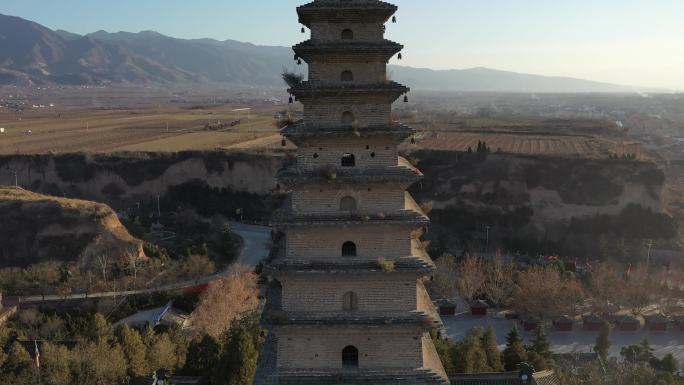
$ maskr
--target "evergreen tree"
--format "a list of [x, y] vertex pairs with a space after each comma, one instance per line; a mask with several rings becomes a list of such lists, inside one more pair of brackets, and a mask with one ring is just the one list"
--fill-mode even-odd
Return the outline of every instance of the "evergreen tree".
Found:
[[221, 351], [221, 347], [218, 341], [206, 333], [201, 339], [197, 339], [190, 342], [187, 353], [187, 359], [184, 368], [184, 372], [190, 375], [206, 377], [217, 364], [219, 360], [219, 356]]
[[669, 353], [660, 360], [655, 359], [656, 365], [651, 364], [655, 369], [663, 371], [670, 374], [674, 374], [678, 369], [679, 364], [677, 360], [672, 353]]
[[528, 350], [535, 352], [541, 356], [545, 358], [550, 358], [551, 354], [550, 347], [550, 343], [548, 339], [544, 330], [543, 326], [540, 325], [536, 330], [531, 344]]
[[118, 330], [118, 339], [127, 362], [128, 370], [128, 375], [131, 377], [137, 377], [149, 375], [152, 371], [148, 364], [147, 358], [147, 348], [138, 332], [129, 328], [126, 324]]
[[113, 334], [113, 330], [111, 325], [102, 314], [96, 313], [93, 317], [91, 331], [90, 336], [93, 341], [106, 342], [111, 341]]
[[491, 372], [492, 368], [488, 364], [487, 355], [482, 343], [483, 337], [483, 333], [481, 328], [472, 328], [460, 345], [462, 351], [461, 355], [463, 360], [463, 373], [474, 373]]
[[25, 385], [34, 384], [36, 375], [34, 368], [34, 363], [32, 357], [21, 344], [15, 341], [11, 344], [7, 353], [6, 358], [0, 370], [0, 383], [4, 384], [21, 385]]
[[639, 360], [646, 363], [650, 361], [656, 357], [653, 354], [654, 349], [651, 347], [649, 342], [648, 337], [644, 337], [644, 338], [641, 344], [641, 355]]
[[235, 253], [235, 244], [233, 234], [228, 224], [225, 224], [221, 232], [221, 250], [225, 261], [230, 261], [234, 259]]
[[608, 352], [610, 348], [611, 344], [610, 335], [610, 326], [606, 323], [605, 323], [596, 339], [596, 343], [594, 348], [594, 352], [596, 352], [604, 363], [607, 361], [608, 356]]
[[507, 335], [506, 339], [507, 343], [507, 346], [510, 346], [517, 342], [518, 343], [522, 343], [523, 341], [518, 330], [517, 326], [513, 326], [511, 330]]
[[42, 383], [46, 385], [70, 385], [74, 384], [71, 369], [73, 358], [72, 352], [65, 346], [59, 346], [46, 342], [41, 345], [40, 351], [41, 359], [41, 369]]
[[117, 344], [113, 346], [103, 341], [96, 342], [82, 341], [72, 351], [74, 359], [72, 367], [74, 376], [73, 384], [96, 384], [100, 385], [119, 384], [123, 383], [127, 376], [127, 364], [121, 347]]
[[502, 354], [502, 360], [506, 371], [516, 371], [519, 363], [525, 362], [528, 358], [527, 352], [524, 346], [516, 326], [507, 334], [507, 345]]
[[501, 361], [501, 352], [499, 351], [496, 336], [494, 329], [490, 326], [487, 331], [484, 335], [482, 340], [482, 344], [486, 354], [488, 365], [492, 371], [496, 372], [500, 372], [504, 369], [503, 365]]
[[170, 340], [175, 348], [175, 354], [177, 362], [176, 365], [178, 367], [184, 367], [186, 360], [188, 347], [188, 343], [184, 335], [180, 326], [173, 324], [167, 331]]
[[164, 334], [155, 335], [151, 344], [147, 351], [147, 360], [152, 371], [155, 371], [159, 369], [174, 370], [178, 365], [178, 358], [176, 354], [176, 348], [167, 334], [163, 333]]
[[249, 314], [241, 318], [233, 321], [230, 328], [225, 337], [228, 340], [222, 353], [213, 378], [212, 384], [220, 385], [224, 384], [229, 385], [251, 385], [255, 374], [260, 350], [263, 343], [259, 321], [257, 314]]

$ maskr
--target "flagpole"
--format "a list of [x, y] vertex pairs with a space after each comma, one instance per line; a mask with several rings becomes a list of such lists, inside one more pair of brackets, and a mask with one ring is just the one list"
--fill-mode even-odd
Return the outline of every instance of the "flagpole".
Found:
[[41, 375], [40, 355], [39, 350], [37, 344], [37, 340], [34, 340], [35, 353], [35, 363], [38, 373], [38, 384], [42, 384]]

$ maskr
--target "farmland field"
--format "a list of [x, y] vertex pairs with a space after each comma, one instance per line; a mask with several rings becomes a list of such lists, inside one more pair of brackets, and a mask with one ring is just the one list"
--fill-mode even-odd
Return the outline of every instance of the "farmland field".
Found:
[[641, 159], [650, 158], [639, 142], [625, 138], [618, 138], [597, 136], [538, 134], [475, 132], [455, 132], [425, 131], [418, 134], [417, 147], [425, 149], [459, 151], [476, 150], [479, 142], [485, 142], [492, 152], [500, 152], [531, 155], [588, 158], [593, 158], [597, 159], [632, 154]]
[[[0, 113], [0, 125], [5, 131], [0, 137], [0, 154], [33, 153], [145, 151], [164, 151], [203, 150], [228, 147], [277, 134], [274, 115], [280, 108], [276, 106], [260, 106], [249, 111], [234, 111], [246, 106], [224, 106], [205, 107], [167, 107], [132, 109], [69, 109], [65, 110], [33, 109], [20, 114]], [[241, 123], [231, 127], [230, 123], [238, 120]]]

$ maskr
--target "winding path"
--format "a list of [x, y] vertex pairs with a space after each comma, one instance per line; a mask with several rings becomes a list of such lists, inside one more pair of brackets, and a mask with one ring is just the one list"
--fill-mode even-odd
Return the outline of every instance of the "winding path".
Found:
[[[32, 305], [49, 302], [117, 297], [151, 293], [165, 291], [202, 289], [225, 274], [229, 267], [212, 275], [191, 280], [147, 289], [136, 290], [62, 295], [9, 296], [2, 299], [5, 306], [19, 305]], [[243, 240], [243, 244], [236, 262], [251, 266], [255, 266], [268, 256], [271, 236], [271, 227], [265, 226], [253, 225], [235, 222], [231, 222], [231, 227]]]

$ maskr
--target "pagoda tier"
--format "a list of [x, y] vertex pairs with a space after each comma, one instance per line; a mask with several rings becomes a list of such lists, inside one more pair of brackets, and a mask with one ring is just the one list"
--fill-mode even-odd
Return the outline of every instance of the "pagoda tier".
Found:
[[345, 23], [372, 24], [383, 24], [397, 11], [398, 7], [392, 4], [375, 0], [352, 0], [348, 1], [330, 0], [317, 0], [297, 8], [300, 23], [310, 28], [314, 29], [316, 24]]
[[319, 82], [305, 81], [287, 91], [296, 96], [304, 105], [309, 99], [318, 103], [333, 102], [345, 102], [349, 103], [353, 102], [357, 104], [364, 101], [362, 98], [366, 96], [370, 98], [382, 98], [386, 100], [378, 100], [387, 103], [391, 103], [397, 99], [402, 95], [409, 92], [409, 88], [393, 81], [372, 84], [362, 83], [346, 84], [341, 86]]
[[378, 225], [404, 225], [412, 227], [428, 226], [430, 220], [407, 192], [406, 194], [404, 208], [400, 210], [392, 212], [381, 212], [371, 213], [348, 211], [350, 212], [335, 212], [303, 213], [292, 208], [292, 197], [288, 198], [285, 203], [273, 216], [271, 221], [272, 225], [281, 228], [316, 225], [365, 225], [369, 224]]
[[328, 42], [324, 42], [309, 40], [294, 46], [293, 49], [297, 57], [303, 59], [310, 64], [319, 62], [328, 63], [355, 63], [378, 62], [385, 63], [396, 54], [403, 50], [403, 45], [386, 39], [379, 42]]
[[323, 314], [319, 313], [314, 315], [308, 314], [299, 314], [276, 310], [270, 310], [265, 312], [262, 321], [264, 325], [269, 326], [300, 325], [304, 326], [321, 325], [334, 325], [341, 326], [345, 325], [364, 326], [376, 326], [399, 325], [417, 326], [418, 331], [429, 331], [441, 325], [441, 320], [423, 312], [401, 313], [393, 314], [385, 312], [378, 314]]
[[429, 259], [422, 256], [417, 256], [403, 257], [392, 260], [392, 271], [388, 272], [385, 264], [377, 260], [351, 260], [331, 261], [327, 258], [323, 258], [319, 260], [305, 260], [283, 259], [275, 261], [269, 266], [267, 270], [277, 276], [279, 272], [286, 273], [323, 273], [346, 274], [357, 274], [360, 272], [383, 273], [403, 273], [415, 274], [422, 276], [435, 272], [435, 264]]
[[281, 371], [277, 377], [278, 385], [372, 385], [408, 385], [431, 384], [449, 384], [443, 378], [431, 371], [422, 369], [423, 370], [410, 370], [360, 371], [356, 373], [350, 372], [337, 372], [332, 370], [324, 371]]
[[377, 184], [396, 184], [403, 189], [423, 179], [423, 174], [403, 158], [399, 158], [399, 162], [396, 166], [388, 167], [370, 167], [363, 169], [343, 167], [341, 166], [324, 166], [314, 169], [306, 169], [295, 164], [280, 170], [277, 175], [279, 182], [286, 186], [291, 187], [323, 183], [329, 187], [345, 188], [347, 184], [356, 184], [360, 185]]
[[319, 139], [323, 137], [339, 138], [352, 137], [363, 138], [385, 136], [391, 136], [394, 142], [399, 143], [411, 136], [415, 134], [415, 130], [408, 125], [392, 122], [382, 125], [371, 125], [363, 127], [335, 126], [324, 126], [309, 122], [299, 121], [284, 128], [281, 133], [297, 145], [302, 144], [311, 139]]

